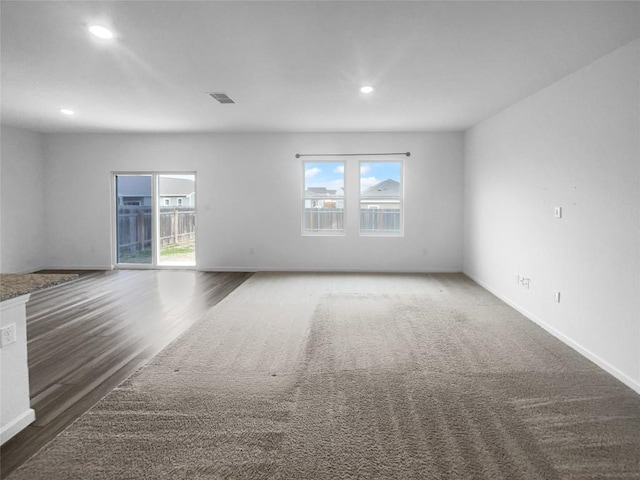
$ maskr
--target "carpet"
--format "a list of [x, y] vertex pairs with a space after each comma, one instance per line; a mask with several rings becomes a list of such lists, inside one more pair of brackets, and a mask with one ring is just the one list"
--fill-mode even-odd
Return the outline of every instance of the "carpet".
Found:
[[458, 274], [424, 275], [312, 274], [257, 273], [143, 368], [124, 382], [8, 478], [12, 480], [59, 479], [407, 479], [640, 479], [640, 396], [465, 277]]

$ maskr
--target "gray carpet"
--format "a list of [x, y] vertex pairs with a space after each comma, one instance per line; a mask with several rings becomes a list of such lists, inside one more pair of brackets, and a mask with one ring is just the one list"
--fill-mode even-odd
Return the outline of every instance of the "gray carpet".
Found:
[[640, 479], [640, 399], [638, 395], [462, 275], [260, 274], [253, 276], [148, 365], [116, 389], [11, 476], [11, 480], [60, 479], [454, 479]]

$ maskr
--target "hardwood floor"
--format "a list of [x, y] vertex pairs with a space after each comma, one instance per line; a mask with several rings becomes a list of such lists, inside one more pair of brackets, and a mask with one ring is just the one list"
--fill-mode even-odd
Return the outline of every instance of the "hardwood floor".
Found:
[[0, 475], [3, 479], [97, 402], [188, 328], [251, 275], [247, 273], [215, 273], [169, 270], [116, 270], [116, 271], [83, 273], [77, 281], [32, 294], [27, 306], [27, 327], [31, 404], [36, 413], [36, 421], [1, 447]]

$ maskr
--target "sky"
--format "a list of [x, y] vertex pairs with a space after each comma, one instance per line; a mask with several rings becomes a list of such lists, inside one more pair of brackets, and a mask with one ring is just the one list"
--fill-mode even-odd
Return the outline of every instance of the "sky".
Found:
[[[344, 185], [344, 162], [305, 162], [305, 189], [311, 187], [325, 187], [328, 189], [340, 190]], [[401, 162], [360, 162], [360, 187], [361, 191], [384, 180], [391, 179], [400, 182], [401, 170]]]

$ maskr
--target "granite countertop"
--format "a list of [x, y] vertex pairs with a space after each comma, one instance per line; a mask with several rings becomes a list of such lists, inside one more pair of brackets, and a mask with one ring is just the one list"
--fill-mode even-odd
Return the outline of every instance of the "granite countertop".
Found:
[[40, 290], [67, 282], [78, 278], [79, 274], [0, 274], [0, 301], [4, 301], [13, 298]]

